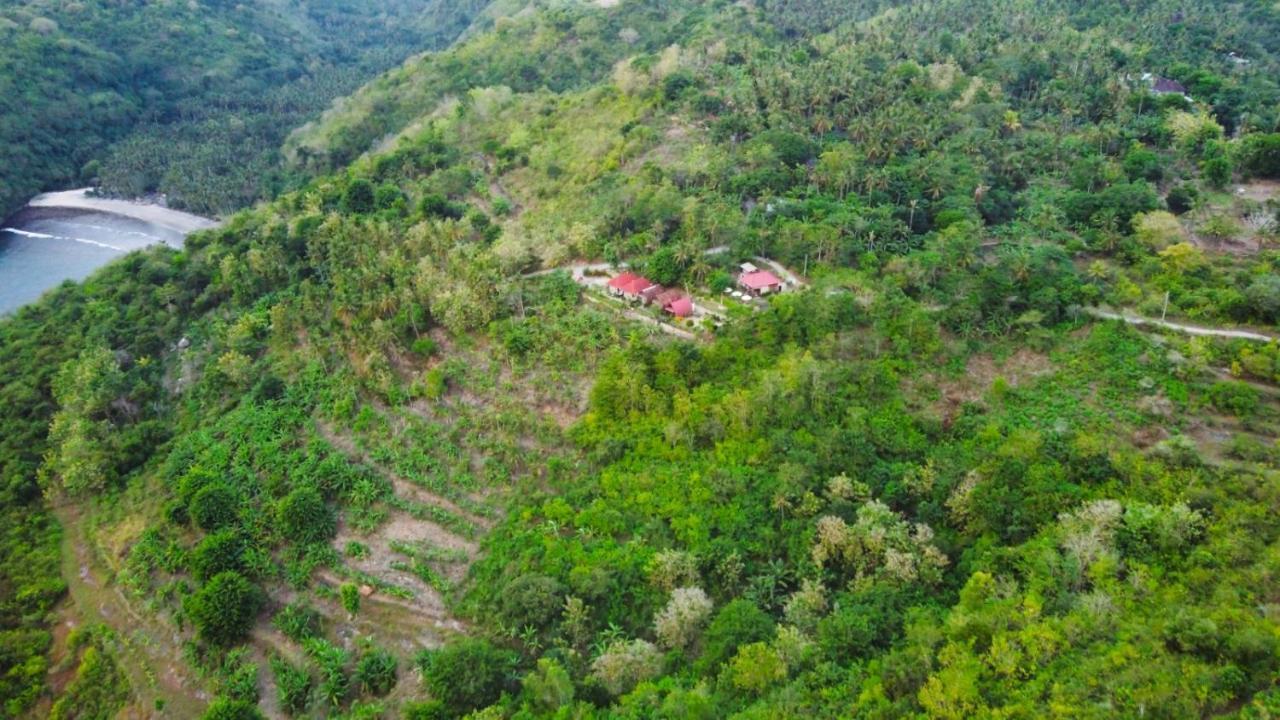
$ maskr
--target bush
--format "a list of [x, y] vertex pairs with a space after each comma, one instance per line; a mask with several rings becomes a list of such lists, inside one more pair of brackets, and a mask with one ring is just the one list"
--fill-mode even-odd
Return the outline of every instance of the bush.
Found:
[[236, 530], [223, 530], [203, 538], [192, 551], [190, 558], [190, 565], [193, 576], [199, 581], [203, 582], [221, 573], [230, 571], [244, 572], [243, 558], [244, 543]]
[[1191, 210], [1194, 206], [1197, 199], [1198, 195], [1194, 187], [1183, 184], [1172, 187], [1166, 197], [1166, 205], [1171, 212], [1177, 215], [1183, 214]]
[[545, 629], [558, 617], [563, 604], [565, 589], [557, 580], [543, 575], [533, 574], [524, 574], [508, 584], [502, 595], [501, 608], [502, 619], [507, 626], [518, 630], [530, 626], [540, 630]]
[[281, 633], [295, 642], [301, 643], [308, 639], [320, 636], [322, 632], [321, 617], [319, 613], [308, 605], [300, 602], [287, 605], [274, 616], [272, 623]]
[[1270, 178], [1280, 178], [1280, 133], [1250, 134], [1242, 139], [1239, 153], [1241, 169], [1251, 176]]
[[238, 643], [247, 635], [262, 604], [262, 597], [258, 588], [236, 572], [224, 572], [217, 575], [184, 601], [184, 609], [195, 625], [200, 638], [214, 645], [228, 646]]
[[704, 650], [698, 664], [704, 670], [708, 670], [731, 658], [741, 646], [755, 642], [766, 642], [774, 636], [775, 624], [772, 618], [750, 601], [739, 599], [726, 604], [716, 615], [704, 635]]
[[309, 703], [312, 684], [312, 678], [304, 669], [295, 667], [279, 656], [271, 658], [270, 665], [277, 688], [280, 706], [289, 714], [296, 715], [305, 711]]
[[1253, 313], [1258, 317], [1268, 322], [1280, 322], [1280, 276], [1273, 274], [1266, 274], [1254, 280], [1245, 291], [1245, 296]]
[[277, 507], [277, 521], [281, 534], [290, 541], [305, 544], [324, 542], [332, 538], [336, 532], [337, 522], [334, 512], [325, 502], [319, 491], [311, 486], [305, 485], [292, 491], [281, 500]]
[[380, 649], [371, 649], [361, 657], [356, 667], [354, 678], [362, 693], [366, 695], [382, 696], [388, 693], [395, 685], [397, 681], [397, 662], [395, 658], [390, 652]]
[[212, 532], [236, 522], [239, 505], [239, 500], [234, 490], [224, 483], [216, 482], [205, 486], [196, 492], [191, 501], [189, 514], [199, 527], [207, 532]]
[[202, 716], [202, 720], [260, 720], [264, 717], [255, 705], [244, 701], [225, 698], [219, 698], [213, 702]]
[[362, 178], [356, 178], [349, 183], [343, 194], [341, 202], [343, 209], [351, 213], [361, 214], [371, 212], [375, 207], [376, 200], [373, 185], [369, 180]]
[[1209, 389], [1208, 396], [1210, 403], [1218, 410], [1230, 413], [1238, 417], [1248, 417], [1255, 412], [1259, 404], [1258, 391], [1243, 382], [1215, 382]]
[[426, 651], [419, 656], [418, 664], [423, 674], [423, 681], [431, 695], [457, 714], [462, 714], [491, 704], [498, 699], [503, 689], [508, 670], [514, 665], [515, 660], [511, 653], [500, 650], [482, 639], [469, 638], [432, 651]]
[[357, 613], [359, 609], [361, 596], [358, 586], [352, 583], [344, 583], [340, 588], [340, 599], [342, 607], [347, 611], [349, 615], [354, 617]]

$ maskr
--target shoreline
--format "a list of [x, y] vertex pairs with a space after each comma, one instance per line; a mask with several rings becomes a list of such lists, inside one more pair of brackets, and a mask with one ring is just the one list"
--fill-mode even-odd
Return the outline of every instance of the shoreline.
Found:
[[185, 235], [201, 230], [218, 227], [219, 221], [149, 203], [89, 196], [90, 187], [72, 190], [46, 193], [36, 196], [19, 213], [32, 209], [64, 209], [104, 213], [133, 219]]

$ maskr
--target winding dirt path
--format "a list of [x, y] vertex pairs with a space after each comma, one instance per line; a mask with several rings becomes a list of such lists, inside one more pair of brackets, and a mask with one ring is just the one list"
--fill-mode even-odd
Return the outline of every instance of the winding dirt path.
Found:
[[1111, 311], [1099, 308], [1085, 308], [1085, 313], [1097, 318], [1112, 320], [1120, 320], [1128, 324], [1137, 326], [1148, 325], [1176, 331], [1196, 336], [1207, 336], [1231, 339], [1243, 339], [1261, 342], [1272, 342], [1280, 340], [1280, 337], [1250, 331], [1224, 328], [1207, 327], [1177, 323]]

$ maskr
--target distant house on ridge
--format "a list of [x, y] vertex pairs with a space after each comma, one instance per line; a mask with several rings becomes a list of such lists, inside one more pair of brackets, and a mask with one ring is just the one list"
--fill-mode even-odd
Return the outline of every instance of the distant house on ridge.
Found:
[[753, 295], [760, 296], [781, 292], [784, 286], [783, 281], [768, 270], [758, 270], [744, 272], [739, 276], [738, 283], [744, 290]]

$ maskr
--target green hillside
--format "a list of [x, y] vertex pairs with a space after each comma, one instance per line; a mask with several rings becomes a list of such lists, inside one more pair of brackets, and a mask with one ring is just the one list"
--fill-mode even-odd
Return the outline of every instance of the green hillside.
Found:
[[[10, 715], [419, 718], [1276, 718], [1280, 708], [1280, 251], [1280, 9], [1270, 3], [961, 1], [754, 3], [628, 0], [491, 5], [458, 44], [391, 70], [289, 137], [282, 154], [306, 183], [172, 250], [135, 254], [0, 323], [0, 463], [4, 535], [0, 574], [0, 694]], [[615, 296], [606, 285], [623, 268], [693, 299], [693, 318]], [[747, 297], [744, 263], [780, 276], [783, 292]]]
[[209, 214], [229, 212], [268, 196], [288, 179], [276, 169], [275, 154], [286, 133], [377, 74], [417, 51], [449, 44], [484, 3], [401, 0], [371, 4], [337, 0], [316, 2], [176, 3], [57, 2], [26, 0], [0, 8], [0, 201], [0, 215], [9, 215], [36, 192], [97, 183], [109, 192], [133, 196], [157, 191], [167, 193], [174, 205]]

